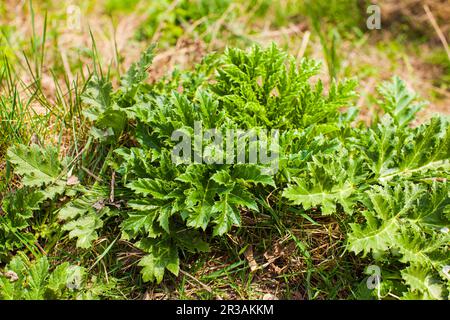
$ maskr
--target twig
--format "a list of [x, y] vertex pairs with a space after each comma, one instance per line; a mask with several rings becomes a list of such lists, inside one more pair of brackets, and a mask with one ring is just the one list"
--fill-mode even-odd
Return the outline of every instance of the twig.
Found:
[[297, 55], [297, 60], [298, 60], [302, 59], [305, 53], [307, 46], [309, 42], [310, 34], [311, 34], [310, 31], [306, 31], [303, 36], [301, 45], [299, 51]]
[[41, 252], [42, 254], [46, 256], [47, 254], [46, 252], [38, 242], [35, 243], [38, 248]]
[[425, 5], [423, 6], [427, 16], [441, 41], [448, 56], [448, 57], [450, 61], [450, 49], [446, 39], [436, 20], [430, 10], [428, 6], [429, 5]]
[[93, 178], [98, 182], [101, 182], [102, 180], [102, 179], [94, 174], [88, 169], [86, 167], [82, 166], [81, 169], [87, 173], [87, 174]]
[[110, 195], [110, 202], [113, 203], [114, 201], [114, 195], [115, 179], [115, 171], [113, 171], [112, 174], [110, 188], [111, 188]]

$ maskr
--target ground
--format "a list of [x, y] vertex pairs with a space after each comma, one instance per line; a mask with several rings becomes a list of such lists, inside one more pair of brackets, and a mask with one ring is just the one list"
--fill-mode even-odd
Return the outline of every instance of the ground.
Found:
[[[429, 107], [421, 113], [418, 124], [436, 114], [450, 114], [450, 56], [445, 39], [449, 39], [449, 8], [445, 1], [401, 1], [377, 1], [381, 8], [382, 27], [378, 30], [368, 30], [365, 22], [367, 18], [364, 1], [316, 1], [314, 6], [310, 1], [277, 0], [273, 1], [259, 0], [237, 1], [226, 0], [126, 1], [105, 0], [101, 1], [5, 1], [0, 3], [0, 45], [2, 57], [0, 64], [0, 130], [0, 175], [6, 175], [5, 150], [15, 142], [29, 144], [34, 138], [42, 145], [59, 144], [62, 155], [82, 148], [87, 139], [88, 123], [79, 117], [83, 105], [78, 97], [92, 71], [98, 69], [108, 72], [116, 85], [120, 77], [151, 43], [157, 43], [157, 54], [149, 71], [149, 81], [156, 81], [178, 69], [192, 69], [205, 55], [214, 51], [223, 52], [227, 46], [247, 47], [254, 43], [265, 45], [274, 42], [299, 58], [314, 58], [323, 62], [321, 77], [327, 87], [332, 79], [355, 77], [362, 93], [355, 103], [360, 109], [360, 117], [368, 122], [376, 110], [377, 84], [397, 74], [421, 96], [429, 101]], [[335, 220], [319, 215], [310, 217], [286, 212], [286, 217], [277, 220], [269, 209], [257, 217], [243, 211], [244, 226], [237, 232], [213, 243], [211, 254], [186, 256], [179, 277], [169, 277], [160, 286], [142, 283], [136, 263], [142, 254], [126, 241], [115, 237], [115, 230], [110, 230], [110, 236], [98, 239], [90, 252], [80, 252], [67, 238], [57, 245], [52, 255], [63, 260], [75, 257], [85, 265], [94, 262], [100, 254], [106, 254], [96, 268], [100, 277], [109, 277], [105, 265], [114, 265], [118, 270], [114, 276], [119, 279], [119, 297], [162, 299], [210, 298], [219, 299], [276, 298], [306, 299], [317, 298], [343, 298], [351, 294], [351, 285], [363, 279], [362, 268], [354, 270], [355, 278], [347, 279], [343, 271], [349, 267], [341, 257], [344, 251], [342, 226]], [[0, 191], [7, 193], [21, 185], [19, 181], [0, 182]], [[268, 203], [276, 206], [277, 199], [269, 199]], [[109, 245], [117, 241], [112, 250]]]

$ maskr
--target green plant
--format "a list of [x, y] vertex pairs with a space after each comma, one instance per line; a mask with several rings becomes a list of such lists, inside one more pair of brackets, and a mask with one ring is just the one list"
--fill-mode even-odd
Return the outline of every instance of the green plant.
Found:
[[[210, 56], [195, 70], [155, 84], [145, 83], [146, 71], [153, 59], [153, 48], [148, 49], [122, 78], [116, 91], [107, 77], [98, 74], [91, 79], [84, 94], [85, 115], [92, 122], [91, 137], [95, 141], [86, 148], [85, 153], [101, 150], [94, 174], [96, 183], [72, 190], [64, 204], [58, 202], [50, 211], [52, 217], [58, 217], [71, 238], [77, 238], [77, 247], [88, 249], [108, 225], [120, 228], [121, 236], [143, 252], [139, 262], [144, 281], [161, 282], [167, 271], [177, 275], [180, 269], [180, 259], [194, 253], [208, 251], [208, 244], [241, 226], [242, 216], [251, 213], [257, 216], [272, 205], [270, 195], [279, 200], [278, 210], [295, 210], [304, 216], [327, 215], [338, 221], [345, 235], [344, 246], [368, 264], [376, 264], [382, 271], [382, 287], [371, 295], [378, 297], [446, 299], [449, 295], [448, 254], [450, 147], [450, 128], [448, 119], [439, 116], [417, 127], [410, 126], [416, 114], [424, 106], [398, 77], [380, 87], [380, 106], [385, 114], [373, 117], [370, 127], [357, 120], [353, 102], [356, 95], [356, 82], [352, 80], [331, 83], [326, 93], [320, 80], [313, 86], [310, 79], [319, 71], [318, 63], [305, 59], [299, 62], [273, 45], [264, 49], [257, 46], [248, 51], [229, 49], [221, 56]], [[199, 125], [223, 134], [230, 130], [280, 130], [278, 139], [267, 139], [279, 151], [274, 171], [271, 162], [241, 163], [229, 149], [217, 148], [212, 134], [196, 142], [195, 135]], [[61, 176], [71, 165], [53, 161], [42, 163], [33, 155], [50, 152], [22, 146], [11, 149], [10, 160], [28, 188], [39, 192], [51, 186], [58, 187]], [[173, 151], [179, 146], [180, 138], [194, 136], [193, 147], [180, 158], [173, 157]], [[233, 140], [225, 144], [250, 159], [252, 148], [262, 143], [244, 145]], [[28, 222], [37, 208], [33, 197], [23, 218]], [[26, 169], [29, 165], [40, 168], [33, 176]], [[271, 215], [282, 217], [282, 212], [271, 209]]]
[[138, 29], [138, 38], [153, 38], [158, 35], [161, 46], [169, 44], [175, 44], [178, 38], [184, 34], [187, 27], [194, 22], [199, 22], [199, 25], [195, 28], [195, 32], [199, 34], [208, 33], [208, 28], [214, 29], [214, 25], [226, 12], [232, 2], [229, 0], [213, 0], [209, 1], [201, 0], [185, 0], [174, 2], [164, 0], [148, 8], [148, 18], [144, 24]]
[[[62, 169], [62, 165], [58, 159], [58, 152], [56, 148], [50, 148], [46, 150], [42, 150], [37, 145], [33, 144], [30, 148], [24, 145], [19, 145], [12, 147], [8, 150], [8, 158], [10, 162], [15, 165], [15, 172], [22, 175], [23, 188], [9, 193], [3, 198], [2, 205], [3, 214], [0, 218], [0, 239], [2, 240], [0, 246], [0, 257], [2, 261], [10, 252], [23, 247], [29, 247], [34, 248], [34, 243], [39, 236], [38, 232], [34, 233], [29, 231], [30, 226], [37, 231], [45, 224], [53, 224], [50, 214], [52, 210], [52, 206], [41, 210], [42, 203], [48, 200], [54, 200], [58, 194], [63, 194], [66, 183], [61, 174]], [[39, 217], [35, 217], [34, 213], [40, 210]]]

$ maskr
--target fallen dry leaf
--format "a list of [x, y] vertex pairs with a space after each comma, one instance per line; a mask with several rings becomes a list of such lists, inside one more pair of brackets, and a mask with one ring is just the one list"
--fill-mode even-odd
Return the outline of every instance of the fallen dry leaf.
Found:
[[268, 293], [267, 293], [263, 296], [262, 300], [278, 300], [278, 299], [275, 295]]
[[257, 263], [254, 258], [253, 253], [252, 245], [251, 247], [250, 245], [244, 253], [244, 255], [248, 262], [250, 267], [251, 272], [255, 272], [259, 267]]
[[18, 275], [13, 271], [6, 271], [8, 272], [4, 273], [4, 276], [10, 280], [10, 282], [13, 282], [18, 280]]
[[66, 185], [71, 186], [79, 184], [79, 180], [77, 176], [73, 175], [71, 176], [67, 179]]
[[100, 200], [98, 201], [91, 206], [96, 209], [98, 211], [102, 210], [105, 206], [104, 201], [102, 200]]

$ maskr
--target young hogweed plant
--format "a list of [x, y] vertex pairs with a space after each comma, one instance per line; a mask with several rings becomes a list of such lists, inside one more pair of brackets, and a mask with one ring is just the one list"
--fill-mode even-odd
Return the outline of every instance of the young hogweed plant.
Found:
[[[145, 83], [146, 71], [153, 57], [152, 48], [143, 53], [141, 60], [131, 67], [116, 91], [105, 76], [92, 77], [83, 99], [87, 107], [85, 114], [93, 123], [91, 135], [105, 151], [100, 157], [99, 180], [91, 187], [78, 187], [63, 205], [56, 201], [50, 209], [52, 217], [58, 217], [71, 238], [76, 238], [79, 247], [88, 249], [105, 227], [119, 222], [122, 235], [145, 253], [139, 263], [145, 281], [161, 282], [167, 270], [177, 276], [180, 266], [180, 257], [190, 252], [206, 252], [212, 237], [220, 237], [241, 225], [241, 217], [249, 211], [258, 212], [261, 204], [272, 193], [287, 206], [298, 206], [310, 214], [317, 212], [335, 217], [347, 232], [346, 248], [370, 264], [377, 264], [382, 272], [379, 297], [418, 298], [449, 298], [449, 217], [450, 128], [448, 119], [439, 116], [415, 128], [410, 125], [423, 105], [398, 77], [380, 87], [380, 105], [385, 115], [375, 116], [370, 126], [355, 122], [356, 113], [352, 105], [356, 84], [354, 80], [332, 83], [326, 94], [320, 80], [313, 86], [310, 80], [319, 70], [318, 63], [305, 59], [299, 62], [273, 45], [266, 49], [255, 46], [249, 52], [230, 48], [221, 57], [211, 56], [193, 72], [186, 72], [150, 85]], [[31, 193], [21, 200], [20, 191], [3, 205], [7, 214], [1, 219], [14, 219], [13, 205], [25, 207], [20, 225], [25, 229], [39, 215], [41, 202], [63, 192], [58, 189], [42, 200], [41, 193], [50, 187], [67, 189], [53, 164], [38, 164], [22, 145], [8, 153], [17, 173], [23, 175], [24, 184], [39, 194], [35, 200]], [[227, 139], [226, 133], [240, 130], [260, 132], [279, 131], [268, 139]], [[42, 168], [33, 177], [27, 172], [29, 166]], [[270, 151], [269, 161], [259, 161], [265, 151]], [[33, 147], [30, 152], [48, 152]], [[16, 250], [21, 244], [2, 249]], [[182, 150], [178, 157], [173, 152]]]
[[[352, 94], [355, 85], [353, 81], [333, 86], [329, 97], [322, 94], [323, 88], [320, 83], [313, 87], [306, 81], [318, 72], [317, 64], [305, 59], [299, 66], [291, 57], [286, 64], [287, 55], [274, 46], [266, 50], [256, 47], [248, 54], [242, 51], [231, 49], [223, 56], [214, 85], [203, 81], [192, 96], [174, 91], [158, 93], [140, 83], [133, 94], [124, 99], [126, 93], [121, 89], [115, 94], [116, 99], [110, 106], [111, 112], [116, 109], [127, 117], [128, 127], [124, 130], [136, 139], [132, 146], [124, 145], [114, 150], [113, 167], [121, 176], [123, 185], [134, 193], [127, 198], [129, 211], [125, 214], [122, 229], [125, 237], [136, 240], [136, 245], [148, 254], [139, 262], [143, 268], [144, 280], [162, 280], [165, 268], [177, 275], [179, 266], [179, 250], [204, 251], [208, 248], [206, 241], [208, 228], [212, 230], [212, 236], [220, 236], [230, 231], [231, 227], [240, 225], [242, 213], [249, 210], [258, 211], [257, 199], [264, 197], [275, 185], [274, 179], [266, 173], [267, 165], [260, 163], [248, 163], [249, 154], [242, 159], [236, 154], [230, 156], [229, 148], [242, 151], [239, 142], [227, 141], [225, 152], [219, 154], [219, 161], [206, 161], [200, 163], [193, 161], [198, 153], [206, 153], [212, 141], [207, 138], [200, 142], [200, 148], [187, 155], [187, 163], [173, 163], [171, 153], [178, 141], [174, 141], [173, 133], [179, 131], [190, 137], [196, 130], [196, 123], [223, 133], [232, 129], [263, 129], [294, 128], [300, 122], [300, 128], [339, 121], [338, 110]], [[124, 132], [116, 133], [118, 138]], [[100, 120], [95, 125], [103, 125]], [[100, 88], [93, 90], [99, 92]]]

